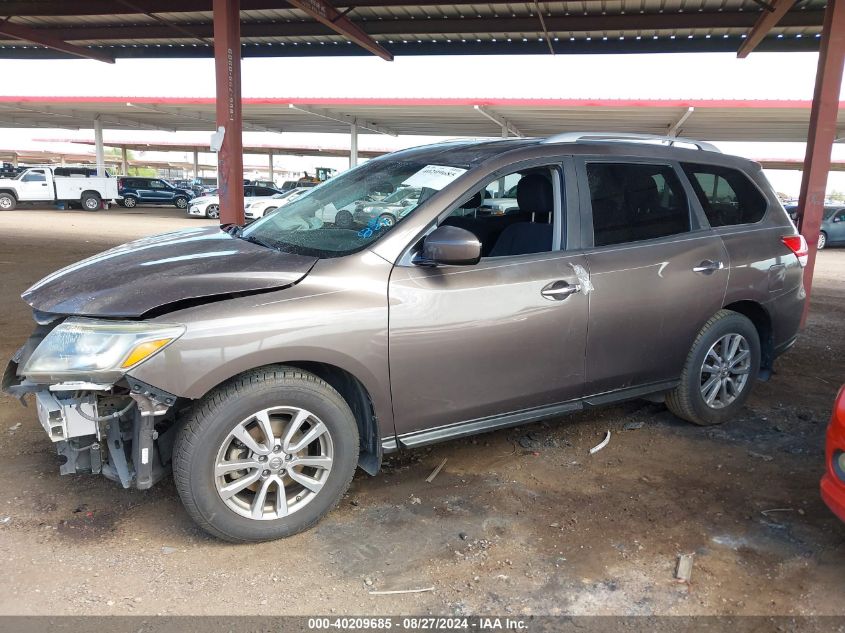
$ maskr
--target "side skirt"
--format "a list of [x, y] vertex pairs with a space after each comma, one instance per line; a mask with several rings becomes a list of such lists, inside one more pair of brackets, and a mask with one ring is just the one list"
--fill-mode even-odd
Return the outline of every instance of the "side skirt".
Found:
[[459, 438], [556, 417], [595, 406], [601, 406], [638, 398], [666, 391], [676, 387], [679, 381], [675, 380], [623, 389], [547, 406], [466, 421], [440, 427], [411, 432], [394, 437], [384, 438], [382, 445], [383, 453], [388, 454], [406, 448], [415, 448], [443, 441]]

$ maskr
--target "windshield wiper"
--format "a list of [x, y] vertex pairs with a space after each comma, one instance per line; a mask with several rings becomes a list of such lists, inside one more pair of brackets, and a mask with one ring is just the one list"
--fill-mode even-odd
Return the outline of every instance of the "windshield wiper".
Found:
[[278, 248], [258, 238], [251, 235], [245, 237], [239, 234], [235, 236], [248, 242], [253, 243], [266, 248], [274, 250], [279, 250]]

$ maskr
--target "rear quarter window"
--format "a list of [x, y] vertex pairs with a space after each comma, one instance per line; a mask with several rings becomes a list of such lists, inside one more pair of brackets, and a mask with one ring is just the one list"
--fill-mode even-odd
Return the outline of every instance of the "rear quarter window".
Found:
[[764, 196], [745, 174], [739, 170], [717, 166], [682, 163], [682, 167], [688, 178], [702, 206], [711, 226], [716, 227], [757, 223], [764, 217], [768, 204]]

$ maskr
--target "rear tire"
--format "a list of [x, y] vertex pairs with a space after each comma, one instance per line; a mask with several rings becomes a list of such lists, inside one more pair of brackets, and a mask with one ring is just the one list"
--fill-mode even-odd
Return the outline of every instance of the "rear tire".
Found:
[[666, 405], [676, 416], [699, 425], [711, 425], [720, 424], [736, 416], [746, 400], [758, 375], [760, 366], [760, 343], [758, 333], [753, 323], [745, 316], [729, 310], [719, 310], [701, 329], [688, 355], [678, 386], [666, 395]]
[[821, 250], [825, 248], [827, 241], [827, 237], [826, 233], [823, 231], [819, 233], [819, 236], [817, 244], [817, 250]]
[[99, 196], [95, 194], [91, 193], [86, 193], [81, 196], [80, 202], [83, 209], [87, 211], [97, 211], [101, 206], [101, 200]]
[[[291, 367], [278, 365], [250, 371], [235, 378], [213, 391], [197, 403], [177, 434], [173, 449], [173, 473], [178, 492], [189, 515], [202, 529], [219, 538], [233, 542], [255, 542], [287, 537], [312, 527], [338, 503], [350, 484], [357, 465], [359, 441], [356, 421], [348, 405], [336, 390], [314, 375]], [[313, 466], [296, 463], [302, 459], [311, 461]], [[248, 486], [238, 485], [240, 479], [249, 479]], [[271, 432], [265, 433], [262, 416]]]
[[10, 211], [15, 209], [17, 201], [15, 197], [11, 194], [7, 193], [0, 193], [0, 210], [6, 211]]
[[137, 206], [137, 199], [133, 196], [127, 196], [123, 198], [122, 205], [126, 208], [133, 208]]

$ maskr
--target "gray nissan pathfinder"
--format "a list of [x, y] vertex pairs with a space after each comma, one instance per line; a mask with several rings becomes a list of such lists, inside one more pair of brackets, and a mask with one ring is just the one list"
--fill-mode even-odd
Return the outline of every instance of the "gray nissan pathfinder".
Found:
[[[756, 380], [767, 378], [777, 357], [796, 341], [805, 300], [802, 277], [808, 249], [756, 163], [722, 154], [706, 143], [672, 138], [601, 134], [564, 134], [548, 138], [456, 141], [405, 150], [376, 159], [325, 182], [301, 198], [245, 228], [234, 226], [195, 228], [134, 241], [62, 269], [36, 283], [21, 296], [33, 308], [34, 332], [10, 361], [3, 379], [4, 390], [21, 397], [33, 393], [38, 419], [60, 455], [62, 473], [99, 473], [127, 487], [146, 489], [171, 472], [188, 513], [204, 530], [232, 542], [256, 541], [288, 536], [312, 526], [339, 501], [358, 467], [375, 475], [385, 453], [551, 417], [589, 407], [638, 397], [661, 398], [675, 415], [697, 424], [719, 424], [737, 415]], [[338, 226], [322, 221], [377, 191], [418, 191], [413, 207], [390, 223], [365, 219], [366, 224]], [[479, 209], [508, 196], [508, 213], [488, 214]]]

